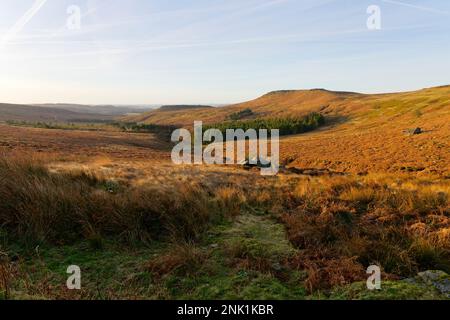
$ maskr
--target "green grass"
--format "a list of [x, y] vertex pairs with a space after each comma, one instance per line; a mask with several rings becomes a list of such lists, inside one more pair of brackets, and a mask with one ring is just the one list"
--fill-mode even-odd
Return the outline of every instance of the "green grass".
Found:
[[[277, 222], [266, 216], [256, 216], [249, 214], [244, 214], [234, 221], [228, 220], [212, 228], [197, 243], [185, 243], [155, 242], [146, 246], [125, 246], [113, 241], [104, 241], [102, 248], [96, 248], [86, 241], [71, 245], [57, 246], [45, 245], [32, 248], [27, 248], [19, 243], [7, 244], [3, 243], [0, 250], [7, 254], [17, 267], [10, 281], [10, 299], [160, 299], [213, 300], [230, 299], [255, 300], [275, 299], [280, 300], [324, 299], [342, 300], [353, 299], [363, 300], [426, 299], [442, 299], [446, 298], [432, 289], [404, 281], [383, 281], [381, 291], [368, 291], [363, 281], [324, 292], [319, 292], [309, 295], [303, 282], [307, 276], [306, 272], [294, 269], [286, 262], [298, 252], [287, 240], [284, 228]], [[82, 291], [70, 291], [65, 288], [67, 277], [66, 270], [69, 265], [79, 265], [82, 272]], [[174, 268], [170, 267], [171, 261], [176, 261]]]
[[[174, 272], [169, 272], [160, 278], [160, 286], [168, 293], [170, 298], [181, 299], [242, 299], [246, 300], [263, 299], [305, 299], [306, 292], [301, 281], [303, 274], [293, 270], [283, 269], [284, 261], [294, 250], [286, 239], [285, 233], [282, 226], [268, 219], [248, 215], [244, 215], [233, 223], [225, 223], [212, 229], [200, 244], [196, 245], [198, 250], [202, 250], [206, 257], [206, 262], [200, 265], [195, 273], [186, 273], [178, 269]], [[254, 259], [261, 259], [269, 261], [269, 269], [259, 269], [250, 264], [240, 263], [247, 258]], [[248, 251], [249, 256], [241, 256], [230, 251], [230, 246], [240, 242], [245, 243], [245, 247]]]
[[[283, 262], [294, 250], [287, 241], [282, 227], [269, 219], [245, 215], [236, 222], [225, 222], [212, 229], [197, 243], [185, 243], [186, 253], [182, 254], [182, 265], [172, 269], [167, 267], [167, 262], [180, 252], [180, 244], [164, 242], [154, 242], [151, 246], [131, 247], [120, 245], [112, 241], [105, 241], [101, 248], [96, 248], [86, 241], [71, 245], [59, 246], [42, 246], [26, 249], [18, 243], [8, 245], [7, 253], [19, 266], [16, 274], [11, 281], [11, 299], [64, 299], [68, 298], [85, 299], [240, 299], [248, 300], [261, 299], [304, 299], [306, 294], [301, 281], [303, 274], [292, 270], [281, 270]], [[229, 247], [235, 240], [246, 242], [252, 259], [268, 259], [271, 264], [281, 264], [274, 269], [256, 270], [249, 266], [239, 264], [240, 256], [229, 255]], [[79, 265], [82, 272], [82, 291], [67, 291], [64, 286], [68, 276], [65, 271], [69, 265]], [[157, 272], [149, 266], [160, 263], [156, 261], [162, 261], [162, 271]], [[194, 253], [200, 257], [200, 262], [188, 257]]]
[[367, 290], [366, 283], [356, 283], [340, 288], [335, 289], [331, 295], [327, 297], [327, 299], [340, 300], [444, 300], [445, 297], [432, 289], [404, 281], [383, 281], [381, 290], [372, 290], [374, 291]]
[[[152, 292], [145, 283], [150, 281], [150, 275], [142, 269], [143, 264], [162, 248], [158, 247], [134, 249], [119, 246], [112, 242], [107, 242], [101, 250], [95, 249], [86, 241], [75, 245], [58, 247], [49, 246], [37, 247], [33, 250], [24, 251], [18, 246], [10, 247], [9, 254], [13, 256], [19, 265], [17, 276], [12, 279], [12, 298], [31, 297], [60, 298], [71, 297], [91, 299], [116, 299], [124, 296], [135, 298], [151, 297]], [[79, 265], [82, 273], [82, 291], [69, 291], [64, 287], [68, 276], [65, 272], [70, 265]]]

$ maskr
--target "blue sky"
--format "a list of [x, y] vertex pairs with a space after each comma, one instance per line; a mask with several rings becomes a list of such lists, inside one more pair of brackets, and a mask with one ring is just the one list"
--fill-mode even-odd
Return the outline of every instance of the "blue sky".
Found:
[[[0, 102], [28, 103], [49, 102], [62, 102], [106, 104], [211, 103], [229, 103], [252, 99], [271, 90], [320, 88], [357, 91], [370, 93], [410, 90], [450, 83], [450, 1], [442, 0], [182, 0], [0, 0]], [[368, 30], [366, 23], [369, 16], [367, 9], [369, 5], [378, 5], [381, 10], [381, 30]], [[66, 28], [69, 5], [78, 5], [82, 16], [80, 29], [73, 30]]]

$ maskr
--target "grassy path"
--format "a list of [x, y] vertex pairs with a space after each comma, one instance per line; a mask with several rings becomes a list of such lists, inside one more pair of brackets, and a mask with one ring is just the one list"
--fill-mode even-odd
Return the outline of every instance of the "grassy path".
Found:
[[[226, 222], [211, 229], [202, 240], [195, 244], [181, 244], [155, 243], [149, 247], [135, 248], [123, 247], [114, 242], [105, 242], [101, 245], [84, 242], [74, 246], [23, 248], [19, 246], [10, 246], [7, 252], [12, 261], [10, 267], [0, 269], [8, 280], [7, 290], [0, 290], [0, 298], [4, 298], [21, 299], [201, 299], [279, 299], [283, 300], [316, 299], [437, 299], [444, 298], [431, 289], [416, 284], [405, 282], [383, 282], [383, 290], [376, 292], [369, 292], [363, 283], [357, 283], [337, 289], [326, 295], [319, 293], [309, 296], [303, 284], [307, 276], [306, 272], [292, 269], [290, 261], [298, 252], [287, 239], [284, 227], [270, 217], [244, 213], [232, 222]], [[66, 270], [69, 265], [78, 265], [82, 272], [82, 290], [72, 291], [66, 289]]]
[[[13, 260], [8, 273], [8, 297], [15, 299], [119, 299], [123, 298], [140, 299], [301, 299], [305, 297], [305, 291], [301, 284], [303, 274], [286, 269], [285, 264], [295, 250], [287, 240], [283, 227], [267, 218], [253, 215], [245, 214], [232, 223], [225, 223], [210, 230], [198, 244], [176, 244], [156, 243], [150, 247], [132, 249], [119, 246], [113, 242], [105, 242], [101, 245], [90, 243], [81, 243], [75, 246], [23, 248], [19, 246], [10, 246], [7, 253]], [[79, 265], [82, 273], [82, 291], [70, 291], [65, 288], [67, 277], [66, 270], [69, 265]]]

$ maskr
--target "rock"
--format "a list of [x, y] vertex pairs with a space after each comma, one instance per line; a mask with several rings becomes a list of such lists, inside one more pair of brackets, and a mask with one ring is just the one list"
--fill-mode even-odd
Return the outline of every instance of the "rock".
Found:
[[251, 168], [255, 167], [260, 168], [270, 168], [271, 166], [271, 162], [270, 158], [264, 159], [266, 158], [259, 158], [259, 159], [255, 157], [255, 158], [243, 160], [238, 163], [238, 165]]
[[432, 270], [419, 273], [416, 277], [403, 280], [406, 282], [419, 285], [423, 287], [427, 287], [435, 289], [436, 291], [450, 299], [450, 275], [442, 271]]
[[450, 298], [450, 276], [444, 272], [442, 271], [424, 271], [426, 272], [419, 273], [418, 276], [423, 282], [429, 285], [434, 287], [440, 292]]
[[405, 134], [410, 135], [418, 135], [423, 133], [423, 130], [419, 127], [418, 127], [414, 129], [408, 129], [403, 131]]

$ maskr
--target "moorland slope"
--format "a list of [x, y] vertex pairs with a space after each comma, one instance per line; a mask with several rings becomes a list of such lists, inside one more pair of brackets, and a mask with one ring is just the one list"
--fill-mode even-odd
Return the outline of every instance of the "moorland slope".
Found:
[[27, 121], [31, 122], [44, 121], [48, 122], [52, 121], [56, 122], [60, 121], [64, 122], [71, 121], [89, 121], [112, 120], [113, 116], [109, 115], [83, 112], [77, 112], [59, 108], [35, 106], [30, 105], [10, 104], [0, 103], [0, 121]]
[[[382, 94], [364, 94], [349, 92], [334, 92], [321, 89], [285, 91], [275, 91], [251, 101], [215, 109], [165, 110], [154, 111], [126, 118], [129, 121], [190, 127], [196, 119], [208, 124], [222, 123], [229, 120], [232, 115], [249, 109], [253, 111], [241, 121], [257, 118], [274, 118], [299, 117], [312, 112], [319, 112], [328, 119], [328, 126], [310, 133], [282, 138], [281, 146], [281, 156], [284, 162], [296, 167], [311, 168], [325, 168], [335, 171], [360, 173], [369, 172], [430, 172], [448, 175], [450, 159], [450, 85], [409, 92]], [[421, 135], [411, 135], [404, 132], [418, 127], [424, 131]]]

